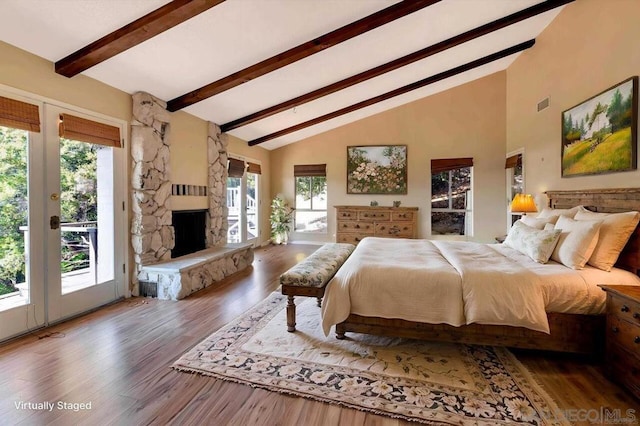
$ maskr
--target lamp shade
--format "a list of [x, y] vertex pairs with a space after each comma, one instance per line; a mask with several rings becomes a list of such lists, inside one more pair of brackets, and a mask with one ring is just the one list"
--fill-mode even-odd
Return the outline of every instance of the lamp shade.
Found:
[[516, 194], [514, 198], [511, 203], [510, 209], [512, 213], [526, 213], [537, 212], [537, 209], [532, 194]]

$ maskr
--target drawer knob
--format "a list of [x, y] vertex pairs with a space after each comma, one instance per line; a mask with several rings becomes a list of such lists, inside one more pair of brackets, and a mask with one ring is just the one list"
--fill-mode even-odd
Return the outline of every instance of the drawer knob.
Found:
[[356, 224], [355, 228], [359, 229], [360, 227], [360, 225], [358, 224]]
[[640, 318], [640, 314], [637, 312], [636, 311], [633, 315], [633, 318], [636, 319]]
[[358, 242], [362, 240], [358, 237], [355, 237], [355, 241]]
[[614, 325], [611, 329], [613, 333], [617, 333], [619, 332], [619, 328], [615, 326]]
[[629, 312], [629, 307], [627, 305], [623, 305], [621, 308], [621, 312]]
[[640, 344], [640, 336], [635, 336], [634, 341], [635, 344]]

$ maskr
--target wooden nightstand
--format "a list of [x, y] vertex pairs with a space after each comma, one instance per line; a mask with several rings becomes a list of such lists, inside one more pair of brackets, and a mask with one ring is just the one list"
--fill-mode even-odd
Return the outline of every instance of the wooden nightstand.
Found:
[[603, 285], [599, 286], [607, 293], [607, 320], [605, 370], [611, 379], [621, 384], [631, 391], [635, 397], [640, 399], [640, 287], [636, 286], [612, 285]]

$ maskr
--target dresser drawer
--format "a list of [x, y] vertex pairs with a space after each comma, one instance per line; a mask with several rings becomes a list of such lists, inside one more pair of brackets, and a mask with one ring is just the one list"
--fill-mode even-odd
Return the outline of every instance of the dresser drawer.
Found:
[[338, 220], [342, 219], [357, 220], [358, 218], [358, 211], [356, 210], [338, 210], [337, 213], [337, 218]]
[[374, 224], [371, 222], [358, 222], [342, 221], [338, 221], [337, 228], [338, 232], [342, 233], [343, 232], [349, 232], [362, 233], [370, 235], [373, 235], [374, 231]]
[[606, 371], [609, 377], [621, 384], [631, 391], [637, 398], [640, 398], [640, 360], [636, 357], [628, 353], [616, 345], [609, 345], [607, 349], [606, 364]]
[[364, 234], [360, 233], [341, 233], [337, 234], [336, 239], [338, 243], [348, 243], [356, 245], [366, 237], [371, 235]]
[[358, 220], [363, 221], [389, 221], [390, 217], [390, 212], [386, 211], [360, 211], [358, 215]]
[[640, 358], [640, 326], [633, 324], [621, 319], [617, 316], [613, 315], [609, 315], [607, 319], [607, 342], [610, 343], [619, 345]]
[[414, 212], [392, 212], [391, 215], [391, 221], [413, 221], [414, 219]]
[[607, 305], [607, 310], [608, 314], [615, 315], [619, 317], [627, 320], [640, 326], [640, 304], [626, 300], [620, 297], [611, 294], [607, 296], [610, 298], [609, 302]]
[[375, 223], [375, 235], [381, 237], [413, 238], [414, 233], [413, 224], [409, 223]]

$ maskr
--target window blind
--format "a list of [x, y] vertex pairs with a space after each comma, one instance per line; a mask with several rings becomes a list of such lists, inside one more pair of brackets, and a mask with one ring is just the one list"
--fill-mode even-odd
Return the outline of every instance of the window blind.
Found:
[[518, 166], [522, 165], [522, 154], [516, 154], [518, 155], [511, 156], [506, 159], [505, 165], [505, 169], [514, 168]]
[[0, 125], [23, 130], [35, 132], [40, 132], [39, 106], [0, 96]]
[[231, 177], [240, 178], [244, 175], [245, 169], [245, 161], [232, 158], [229, 158], [228, 163], [228, 176]]
[[473, 167], [473, 158], [453, 158], [451, 159], [435, 159], [431, 160], [431, 174], [437, 173], [469, 167]]
[[261, 174], [261, 165], [256, 163], [248, 162], [248, 166], [247, 171], [248, 173]]
[[316, 164], [314, 165], [294, 165], [294, 177], [317, 176], [326, 176], [326, 164]]
[[120, 133], [120, 129], [117, 127], [78, 117], [68, 114], [60, 114], [59, 136], [67, 139], [118, 148], [122, 148]]

